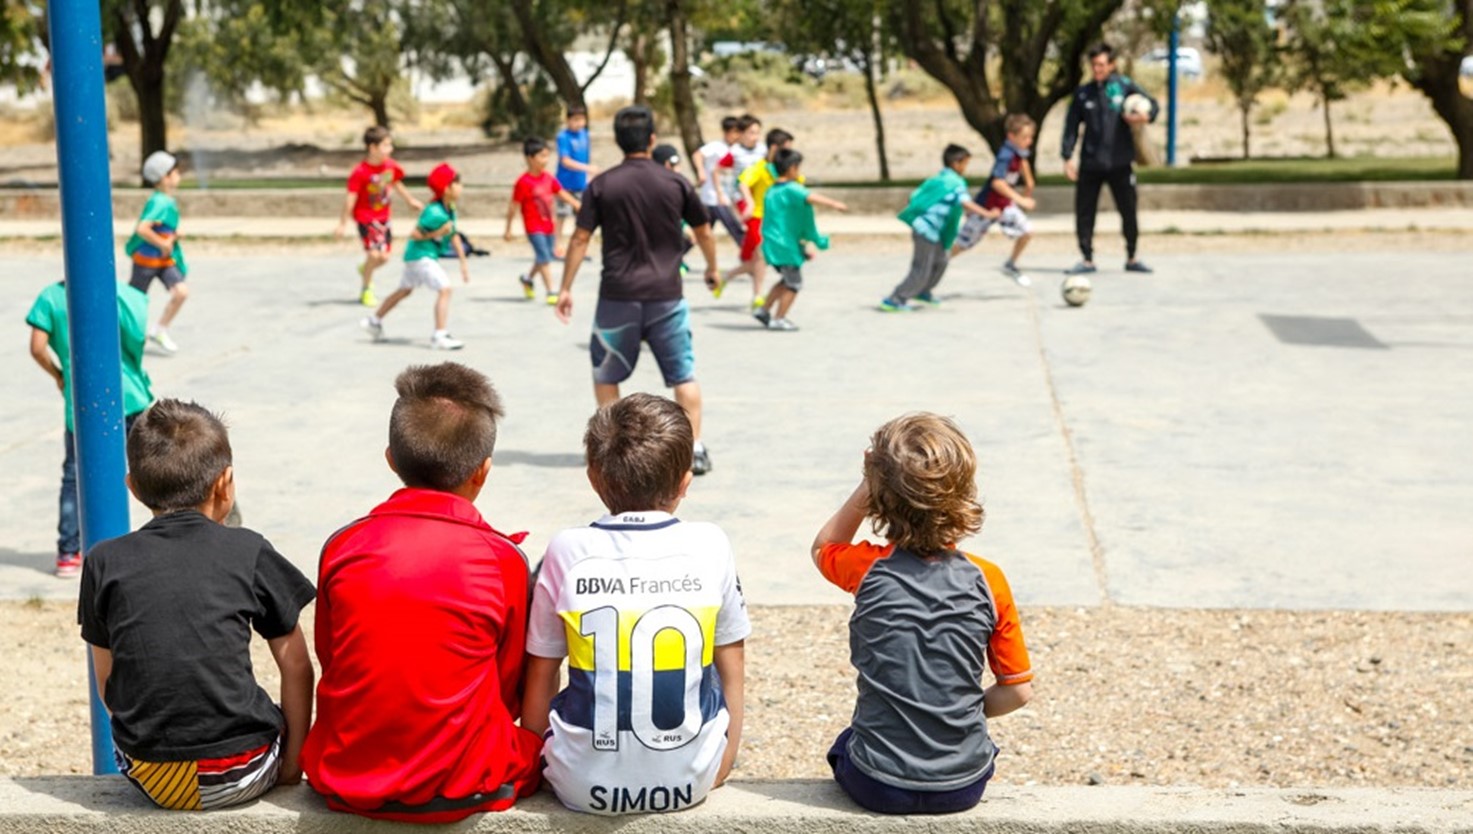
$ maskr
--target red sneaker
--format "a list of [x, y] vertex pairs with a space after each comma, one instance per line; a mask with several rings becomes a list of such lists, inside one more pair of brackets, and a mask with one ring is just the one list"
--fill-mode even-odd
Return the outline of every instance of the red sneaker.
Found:
[[59, 553], [56, 561], [55, 576], [63, 578], [70, 578], [79, 576], [82, 570], [83, 558], [80, 553]]

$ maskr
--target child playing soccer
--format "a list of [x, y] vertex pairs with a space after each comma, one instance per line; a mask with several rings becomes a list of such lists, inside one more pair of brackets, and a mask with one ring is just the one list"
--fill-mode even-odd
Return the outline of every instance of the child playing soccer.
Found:
[[722, 138], [713, 140], [705, 144], [692, 155], [692, 161], [696, 176], [699, 193], [713, 223], [720, 222], [740, 247], [744, 234], [742, 223], [732, 209], [730, 195], [731, 185], [729, 181], [734, 179], [735, 159], [732, 152], [742, 134], [740, 118], [728, 115], [721, 122]]
[[970, 151], [952, 143], [944, 149], [942, 171], [925, 181], [912, 193], [909, 203], [899, 214], [899, 219], [911, 226], [914, 254], [908, 275], [879, 306], [882, 312], [909, 311], [915, 309], [908, 302], [913, 299], [934, 307], [941, 303], [932, 293], [944, 275], [949, 259], [949, 252], [957, 236], [962, 214], [966, 212], [990, 219], [1000, 217], [1000, 210], [985, 208], [970, 199], [963, 176], [971, 158]]
[[548, 305], [556, 305], [558, 296], [553, 287], [551, 265], [556, 258], [557, 222], [554, 217], [555, 205], [560, 202], [576, 211], [580, 204], [577, 198], [546, 170], [552, 155], [546, 141], [534, 137], [526, 140], [522, 147], [528, 170], [516, 181], [508, 207], [504, 240], [512, 241], [512, 225], [520, 207], [525, 231], [533, 251], [534, 263], [531, 272], [520, 277], [526, 299], [536, 298], [532, 275], [541, 275]]
[[379, 304], [372, 290], [372, 278], [375, 271], [388, 262], [392, 250], [391, 209], [391, 189], [395, 190], [418, 212], [424, 205], [412, 196], [402, 182], [406, 172], [391, 157], [394, 147], [389, 129], [374, 125], [364, 132], [365, 159], [349, 174], [347, 192], [336, 233], [337, 238], [344, 236], [350, 216], [356, 223], [366, 258], [359, 268], [361, 279], [360, 303], [371, 308]]
[[[119, 770], [155, 804], [171, 810], [207, 810], [248, 802], [276, 785], [300, 781], [299, 755], [311, 718], [313, 671], [298, 616], [315, 595], [311, 583], [257, 532], [222, 525], [235, 500], [232, 454], [226, 430], [219, 418], [195, 404], [165, 398], [138, 417], [127, 437], [128, 488], [155, 516], [138, 531], [97, 544], [84, 561], [78, 608], [82, 636], [91, 647], [98, 690], [109, 712]], [[251, 631], [266, 639], [281, 674], [280, 707], [257, 683], [251, 670]]]
[[[559, 131], [555, 139], [558, 159], [556, 177], [563, 190], [576, 200], [580, 200], [590, 178], [597, 175], [599, 169], [590, 162], [590, 141], [587, 126], [587, 110], [578, 104], [568, 107], [565, 128]], [[563, 257], [563, 226], [567, 218], [573, 216], [577, 210], [575, 205], [564, 202], [556, 205], [555, 256], [559, 259]]]
[[[682, 406], [669, 400], [640, 392], [602, 407], [590, 420], [584, 439], [589, 481], [610, 513], [589, 526], [564, 530], [551, 540], [539, 570], [529, 622], [527, 683], [522, 726], [544, 737], [544, 776], [563, 804], [576, 811], [604, 814], [675, 811], [700, 803], [730, 772], [740, 743], [744, 708], [744, 641], [750, 629], [728, 537], [712, 523], [683, 522], [673, 516], [691, 482], [693, 430]], [[568, 687], [557, 693], [562, 658], [568, 657]]]
[[[820, 529], [811, 547], [812, 558], [824, 577], [856, 598], [850, 624], [851, 662], [857, 672], [858, 695], [850, 727], [841, 732], [827, 756], [837, 782], [859, 804], [872, 812], [892, 814], [947, 813], [975, 807], [994, 771], [997, 748], [988, 734], [987, 720], [1017, 710], [1032, 698], [1032, 673], [1017, 611], [1007, 581], [997, 565], [957, 549], [958, 540], [980, 529], [985, 512], [976, 499], [975, 454], [953, 421], [925, 412], [892, 419], [876, 431], [865, 454], [862, 481], [839, 510]], [[850, 544], [860, 525], [867, 519], [888, 542]], [[989, 667], [996, 681], [985, 689], [981, 679]]]
[[148, 338], [166, 353], [174, 353], [179, 349], [167, 330], [189, 296], [185, 282], [188, 270], [180, 242], [180, 216], [175, 193], [181, 179], [176, 157], [165, 151], [156, 151], [145, 160], [142, 171], [145, 181], [155, 185], [155, 189], [142, 210], [139, 221], [125, 246], [125, 252], [132, 260], [131, 286], [146, 294], [155, 278], [162, 283], [169, 294], [169, 299], [157, 323], [148, 329]]
[[799, 329], [786, 317], [803, 285], [802, 264], [811, 257], [804, 244], [811, 243], [821, 250], [829, 248], [829, 239], [817, 231], [813, 205], [821, 205], [840, 211], [847, 211], [847, 205], [808, 190], [801, 180], [802, 154], [790, 148], [783, 148], [775, 153], [772, 165], [779, 179], [766, 191], [762, 229], [762, 251], [764, 259], [778, 270], [779, 280], [769, 294], [763, 307], [754, 312], [753, 316], [769, 330], [792, 331]]
[[487, 482], [503, 408], [487, 377], [461, 364], [409, 367], [394, 381], [398, 395], [389, 418], [387, 464], [405, 485], [367, 515], [334, 534], [322, 549], [314, 639], [323, 677], [317, 693], [318, 716], [301, 756], [310, 783], [332, 809], [383, 819], [429, 823], [455, 822], [477, 812], [505, 810], [538, 788], [541, 737], [518, 726], [529, 592], [527, 559], [517, 545], [526, 534], [505, 535], [490, 527], [473, 504]]
[[754, 163], [743, 170], [737, 178], [742, 197], [742, 218], [746, 226], [741, 246], [740, 265], [728, 272], [722, 282], [722, 286], [712, 292], [718, 297], [725, 284], [738, 275], [746, 274], [751, 276], [753, 291], [752, 307], [754, 311], [763, 307], [766, 300], [762, 293], [766, 266], [761, 249], [765, 194], [778, 177], [771, 164], [776, 152], [790, 146], [794, 140], [793, 135], [778, 127], [768, 132], [766, 139], [767, 155], [765, 159]]
[[1036, 130], [1034, 121], [1025, 114], [1010, 114], [1005, 121], [1006, 141], [998, 153], [988, 182], [977, 195], [976, 201], [985, 208], [1001, 211], [996, 220], [974, 215], [966, 217], [951, 252], [952, 259], [976, 245], [993, 225], [997, 225], [1007, 237], [1014, 241], [1012, 252], [1001, 268], [1002, 272], [1023, 287], [1031, 286], [1031, 281], [1018, 267], [1017, 262], [1031, 239], [1031, 232], [1026, 212], [1036, 207], [1033, 197], [1034, 179], [1029, 157]]
[[[65, 285], [59, 282], [42, 289], [27, 315], [26, 322], [31, 328], [30, 352], [34, 360], [54, 381], [63, 398], [64, 410], [64, 459], [59, 501], [58, 540], [55, 572], [58, 577], [75, 577], [80, 574], [83, 560], [81, 548], [70, 348], [70, 334]], [[122, 400], [126, 430], [153, 400], [150, 379], [142, 366], [147, 318], [147, 296], [130, 285], [117, 285], [120, 334]]]
[[448, 164], [442, 163], [430, 172], [427, 181], [435, 199], [424, 207], [404, 254], [405, 264], [400, 287], [387, 297], [375, 312], [362, 320], [361, 324], [376, 342], [383, 339], [383, 318], [418, 287], [434, 290], [437, 294], [434, 309], [435, 328], [430, 341], [430, 348], [440, 350], [457, 350], [463, 347], [463, 342], [451, 336], [447, 329], [451, 290], [450, 280], [438, 262], [441, 239], [449, 238], [457, 256], [463, 283], [469, 283], [470, 277], [466, 254], [456, 230], [456, 209], [462, 189], [460, 175]]

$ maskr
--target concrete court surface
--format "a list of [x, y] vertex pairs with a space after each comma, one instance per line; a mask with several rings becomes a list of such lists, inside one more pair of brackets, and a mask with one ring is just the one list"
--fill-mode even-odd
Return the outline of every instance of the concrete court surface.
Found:
[[[810, 264], [791, 333], [762, 332], [746, 313], [746, 284], [713, 301], [693, 275], [687, 282], [714, 472], [696, 480], [680, 516], [719, 522], [731, 535], [749, 602], [763, 604], [842, 602], [808, 563], [810, 537], [856, 482], [868, 436], [880, 422], [910, 409], [955, 415], [977, 447], [987, 524], [966, 546], [1002, 564], [1023, 604], [1439, 610], [1473, 609], [1473, 371], [1473, 310], [1466, 254], [1243, 254], [1157, 256], [1155, 277], [1102, 272], [1088, 307], [1067, 309], [1057, 295], [1063, 258], [1040, 259], [1031, 291], [996, 274], [994, 251], [956, 261], [941, 288], [941, 308], [886, 316], [873, 309], [906, 268], [909, 251], [893, 244], [844, 244]], [[297, 257], [274, 243], [247, 257], [192, 256], [194, 294], [173, 331], [183, 350], [172, 358], [150, 351], [147, 365], [158, 395], [191, 398], [223, 412], [230, 423], [244, 518], [312, 576], [322, 539], [384, 498], [398, 484], [382, 460], [394, 376], [408, 364], [457, 359], [490, 374], [508, 406], [481, 512], [503, 531], [531, 531], [526, 547], [534, 562], [555, 530], [596, 519], [602, 508], [584, 479], [580, 436], [592, 406], [587, 346], [597, 273], [585, 269], [576, 289], [575, 324], [564, 327], [541, 302], [524, 302], [514, 276], [528, 263], [523, 254], [473, 261], [473, 282], [455, 295], [451, 330], [468, 344], [457, 355], [429, 351], [430, 297], [418, 293], [389, 317], [387, 344], [372, 345], [360, 329], [350, 257]], [[60, 274], [59, 257], [7, 257], [0, 293], [0, 371], [9, 381], [0, 426], [0, 598], [72, 597], [76, 585], [50, 577], [61, 439], [60, 398], [26, 353], [25, 313], [39, 288]], [[625, 390], [664, 390], [647, 352]], [[397, 262], [379, 275], [381, 294], [398, 282]]]

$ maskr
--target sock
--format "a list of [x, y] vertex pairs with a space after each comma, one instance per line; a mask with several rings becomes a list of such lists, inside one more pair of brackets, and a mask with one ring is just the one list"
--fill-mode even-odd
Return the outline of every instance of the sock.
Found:
[[436, 329], [433, 334], [434, 338], [439, 338], [444, 337], [449, 335], [448, 330], [440, 329]]

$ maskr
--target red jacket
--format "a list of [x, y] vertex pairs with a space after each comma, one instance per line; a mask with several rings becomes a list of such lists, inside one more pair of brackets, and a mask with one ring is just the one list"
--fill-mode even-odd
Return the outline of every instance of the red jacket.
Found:
[[490, 528], [470, 501], [447, 493], [420, 489], [401, 489], [363, 518], [334, 535], [324, 546], [320, 564], [314, 641], [322, 673], [317, 692], [317, 716], [301, 754], [306, 777], [333, 809], [376, 818], [431, 823], [456, 821], [478, 811], [503, 810], [538, 788], [541, 739], [516, 725], [521, 709], [521, 685], [529, 591], [527, 560], [516, 545], [525, 534], [509, 537]]

